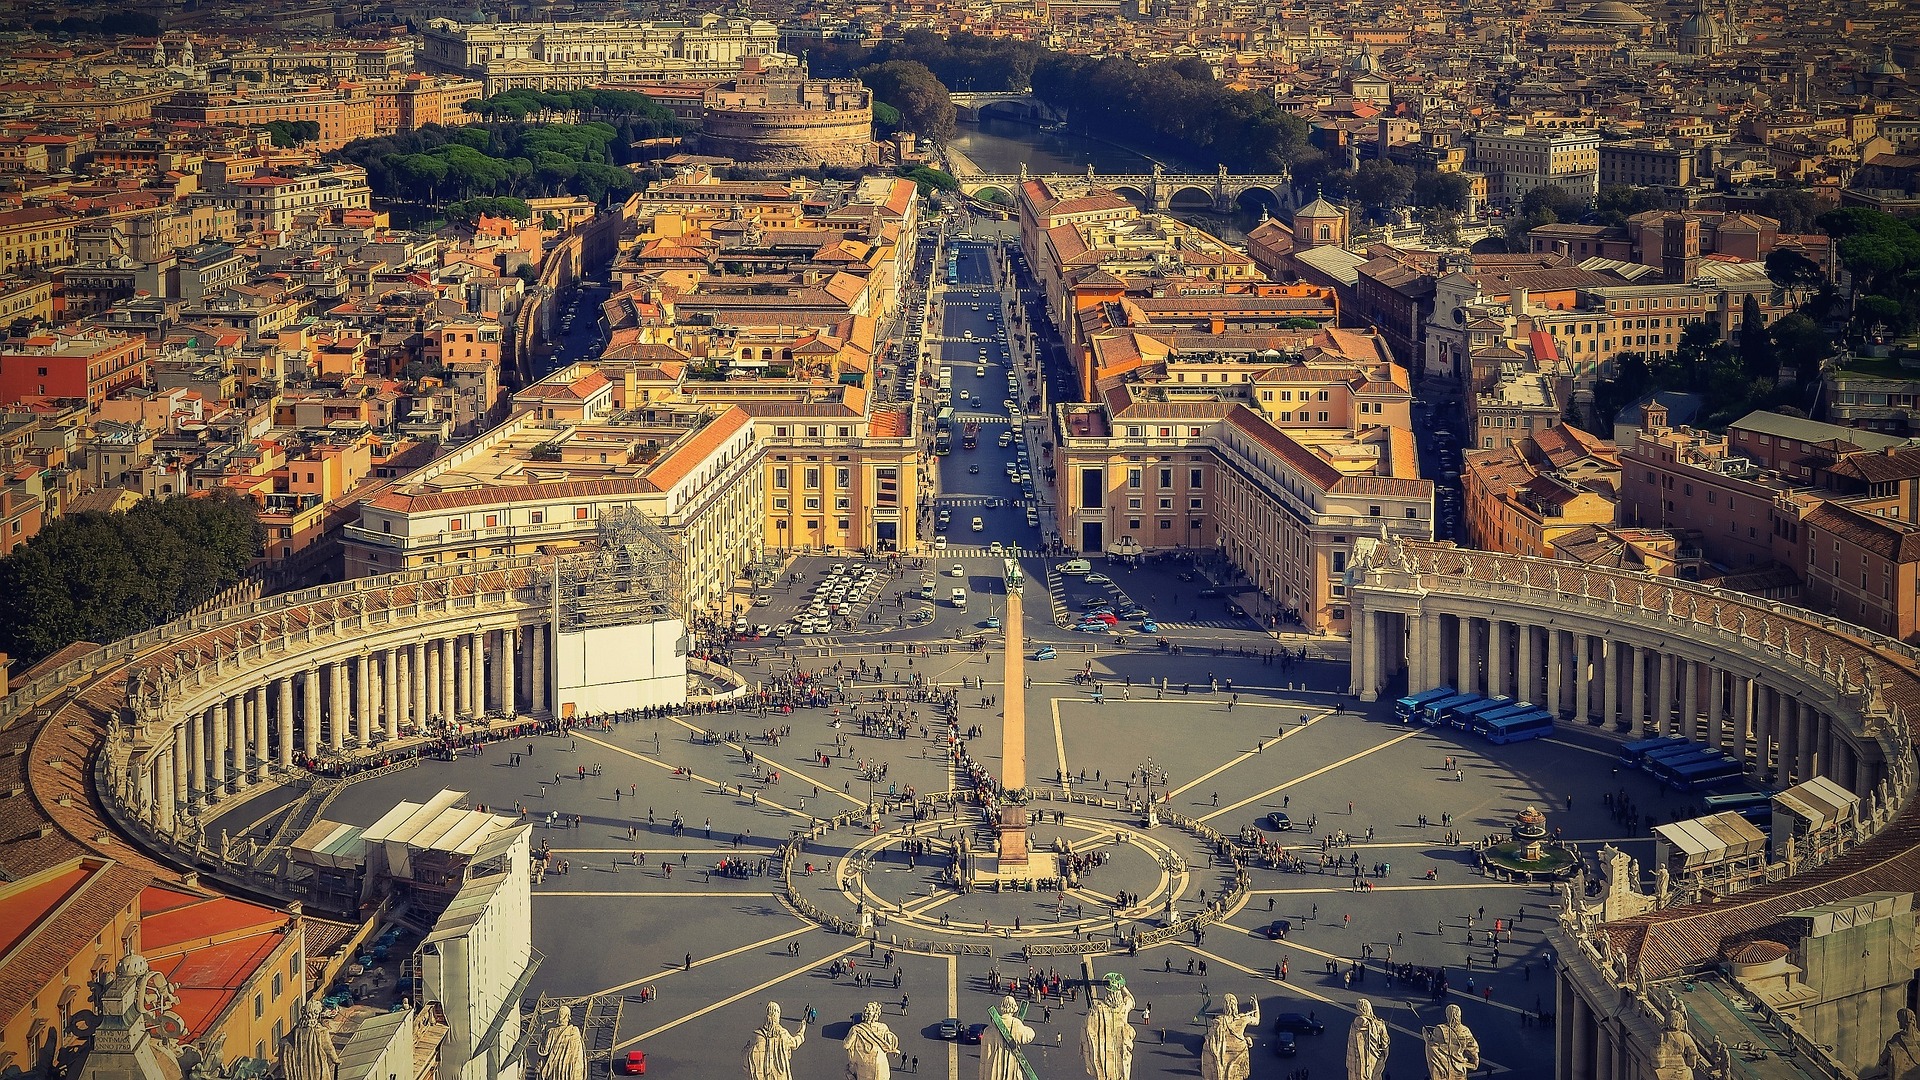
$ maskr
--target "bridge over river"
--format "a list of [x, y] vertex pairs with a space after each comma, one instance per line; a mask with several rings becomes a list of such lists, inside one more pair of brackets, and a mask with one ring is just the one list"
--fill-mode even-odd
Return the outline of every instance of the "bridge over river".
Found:
[[[1264, 192], [1282, 209], [1291, 209], [1295, 203], [1290, 174], [1232, 174], [1223, 166], [1213, 175], [1170, 173], [1156, 164], [1148, 174], [1097, 174], [1090, 165], [1083, 178], [1089, 182], [1140, 200], [1144, 206], [1161, 211], [1170, 210], [1173, 198], [1184, 193], [1197, 193], [1209, 199], [1215, 212], [1229, 215], [1236, 207], [1241, 196], [1250, 191]], [[1035, 177], [1054, 182], [1081, 178], [1070, 175], [1031, 176], [1023, 169], [1014, 175], [959, 171], [954, 172], [963, 194], [978, 198], [983, 192], [994, 191], [1004, 194], [1012, 203], [1020, 185]]]

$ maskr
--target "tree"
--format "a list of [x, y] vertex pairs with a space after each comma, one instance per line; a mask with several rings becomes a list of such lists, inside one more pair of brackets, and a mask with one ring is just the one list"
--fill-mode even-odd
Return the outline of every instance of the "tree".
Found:
[[1624, 227], [1628, 217], [1645, 211], [1661, 209], [1662, 203], [1659, 192], [1654, 188], [1625, 185], [1609, 185], [1600, 190], [1595, 208], [1604, 224]]
[[1749, 291], [1743, 298], [1741, 327], [1739, 333], [1739, 353], [1742, 368], [1749, 379], [1771, 381], [1777, 378], [1779, 363], [1770, 337], [1767, 332], [1757, 295]]
[[947, 89], [926, 65], [919, 62], [895, 60], [862, 69], [855, 74], [872, 90], [875, 97], [898, 111], [901, 123], [921, 137], [941, 141], [951, 138], [955, 128], [955, 110]]
[[1764, 265], [1768, 278], [1794, 296], [1806, 289], [1817, 286], [1824, 281], [1824, 275], [1817, 264], [1800, 252], [1789, 248], [1777, 247], [1767, 255]]
[[1168, 65], [1169, 70], [1183, 79], [1195, 82], [1214, 82], [1214, 74], [1212, 66], [1200, 57], [1185, 57]]
[[1413, 205], [1429, 211], [1446, 211], [1458, 215], [1464, 214], [1470, 209], [1471, 185], [1465, 176], [1455, 172], [1442, 172], [1427, 170], [1419, 173], [1413, 180], [1409, 194]]
[[1527, 234], [1534, 228], [1562, 221], [1576, 221], [1585, 213], [1585, 206], [1557, 185], [1543, 185], [1527, 192], [1522, 198], [1516, 215], [1508, 224], [1506, 232], [1507, 246], [1510, 251], [1527, 251], [1532, 242]]
[[1817, 376], [1820, 364], [1833, 353], [1833, 343], [1814, 320], [1796, 311], [1777, 320], [1769, 329], [1776, 359], [1794, 368], [1797, 381], [1804, 385]]
[[1377, 159], [1369, 159], [1361, 162], [1353, 177], [1350, 188], [1353, 197], [1370, 213], [1377, 215], [1402, 205], [1410, 194], [1414, 178], [1413, 171], [1407, 167]]

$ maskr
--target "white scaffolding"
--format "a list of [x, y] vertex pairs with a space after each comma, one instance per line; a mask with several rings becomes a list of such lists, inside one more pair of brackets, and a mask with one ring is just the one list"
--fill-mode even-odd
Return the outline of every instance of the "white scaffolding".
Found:
[[684, 558], [680, 543], [639, 511], [615, 508], [602, 511], [598, 521], [596, 547], [588, 551], [564, 555], [555, 560], [551, 587], [556, 629], [563, 633], [580, 633], [587, 630], [685, 619], [683, 578]]

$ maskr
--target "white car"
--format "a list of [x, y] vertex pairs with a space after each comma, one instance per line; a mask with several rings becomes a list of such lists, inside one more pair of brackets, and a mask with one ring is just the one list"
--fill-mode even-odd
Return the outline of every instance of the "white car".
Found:
[[971, 530], [975, 532], [980, 532], [984, 530], [984, 523], [981, 517], [976, 516], [972, 519], [971, 526]]
[[963, 565], [955, 563], [949, 571], [950, 576], [957, 578], [965, 577], [966, 573]]
[[999, 541], [993, 541], [989, 546], [988, 550], [990, 555], [1004, 555], [1006, 550], [1004, 544]]
[[933, 545], [934, 550], [945, 550], [947, 546], [947, 537], [943, 535], [938, 535], [934, 538]]

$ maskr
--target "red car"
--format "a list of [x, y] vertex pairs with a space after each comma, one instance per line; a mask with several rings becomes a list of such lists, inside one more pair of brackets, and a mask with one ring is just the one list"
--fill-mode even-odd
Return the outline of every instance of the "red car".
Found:
[[1091, 611], [1082, 615], [1081, 623], [1099, 622], [1109, 626], [1116, 625], [1119, 620], [1115, 615], [1108, 611]]
[[642, 1075], [646, 1073], [646, 1056], [643, 1050], [629, 1050], [622, 1064], [622, 1072], [627, 1075]]

